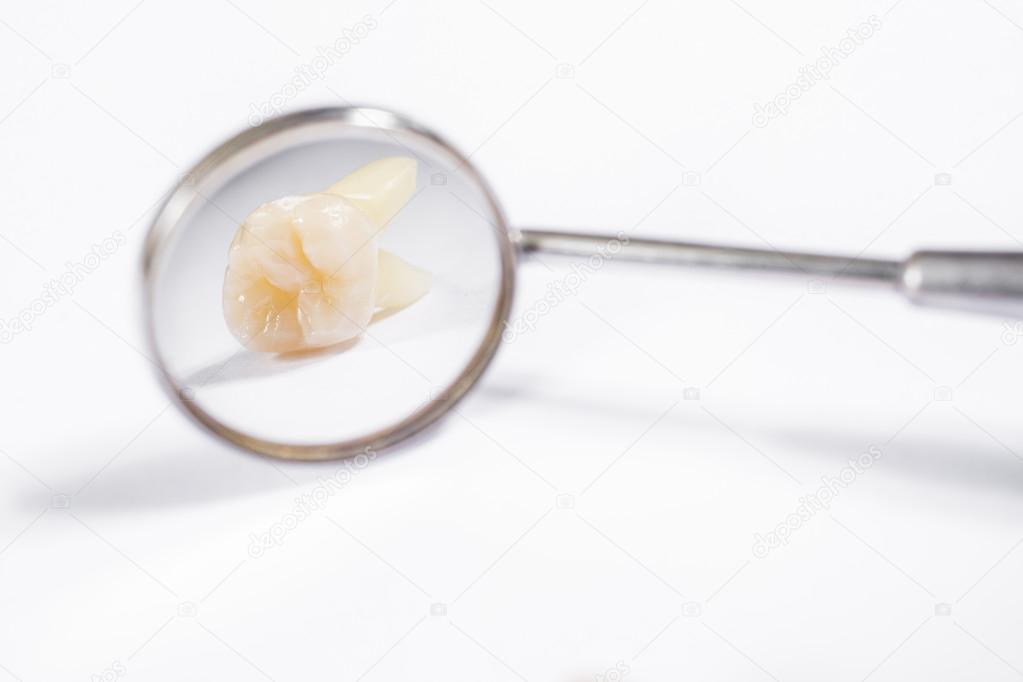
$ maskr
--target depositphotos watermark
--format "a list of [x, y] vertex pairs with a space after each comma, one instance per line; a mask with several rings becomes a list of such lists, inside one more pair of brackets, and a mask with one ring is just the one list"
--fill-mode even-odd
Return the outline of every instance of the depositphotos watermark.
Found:
[[119, 660], [115, 660], [109, 666], [99, 673], [95, 673], [90, 676], [90, 682], [114, 682], [127, 674], [127, 669], [124, 663]]
[[332, 43], [317, 48], [315, 57], [308, 62], [295, 67], [295, 75], [287, 81], [264, 101], [250, 103], [249, 125], [255, 127], [272, 117], [281, 113], [286, 105], [317, 81], [322, 79], [329, 70], [338, 63], [357, 45], [363, 41], [379, 24], [373, 15], [365, 15], [362, 19], [351, 26], [343, 28], [340, 35]]
[[833, 45], [821, 48], [821, 56], [800, 68], [796, 79], [765, 104], [755, 103], [752, 119], [753, 125], [760, 128], [766, 127], [772, 120], [787, 114], [792, 103], [814, 88], [820, 81], [830, 79], [832, 70], [837, 67], [852, 54], [867, 40], [874, 36], [882, 27], [882, 19], [872, 14], [869, 18], [856, 27], [848, 29], [846, 36]]
[[568, 298], [577, 294], [582, 285], [608, 261], [613, 259], [630, 240], [627, 236], [620, 232], [615, 237], [609, 240], [583, 262], [573, 264], [569, 273], [560, 279], [548, 283], [546, 293], [534, 302], [524, 311], [514, 319], [506, 323], [501, 337], [506, 343], [510, 343], [525, 333], [534, 331], [540, 319], [548, 314]]
[[759, 559], [765, 558], [772, 550], [788, 544], [791, 536], [820, 511], [828, 509], [833, 501], [861, 475], [871, 468], [882, 456], [882, 451], [877, 446], [872, 446], [857, 457], [847, 460], [847, 465], [835, 476], [823, 476], [821, 486], [813, 493], [799, 498], [799, 505], [780, 523], [765, 534], [755, 533], [752, 550], [753, 556]]
[[1023, 321], [1015, 320], [1013, 321], [1004, 321], [1002, 325], [1001, 340], [1004, 345], [1009, 346], [1015, 346], [1023, 336]]
[[14, 317], [7, 319], [0, 318], [0, 344], [6, 344], [12, 341], [17, 335], [30, 332], [38, 319], [63, 299], [71, 296], [78, 285], [100, 268], [103, 263], [128, 242], [126, 237], [121, 231], [116, 231], [100, 242], [92, 244], [91, 249], [77, 261], [68, 261], [65, 265], [65, 269], [58, 277], [48, 280], [43, 286], [40, 294], [21, 309]]
[[631, 672], [630, 666], [623, 661], [617, 661], [614, 666], [601, 673], [594, 675], [594, 682], [620, 682], [626, 678]]
[[287, 535], [298, 527], [300, 523], [325, 508], [332, 497], [343, 489], [377, 457], [377, 452], [367, 447], [363, 452], [348, 460], [330, 477], [318, 477], [316, 485], [310, 490], [295, 498], [293, 509], [260, 533], [249, 533], [248, 555], [253, 558], [260, 558], [268, 549], [282, 545]]

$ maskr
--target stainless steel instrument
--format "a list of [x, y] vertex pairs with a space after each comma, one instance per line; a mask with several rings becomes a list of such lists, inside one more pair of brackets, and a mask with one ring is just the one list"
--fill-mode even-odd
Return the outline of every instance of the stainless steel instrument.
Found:
[[[392, 112], [368, 108], [348, 107], [309, 110], [283, 116], [242, 132], [212, 151], [185, 175], [156, 214], [147, 239], [143, 269], [147, 336], [162, 380], [178, 406], [212, 432], [245, 449], [286, 459], [315, 460], [360, 456], [409, 438], [445, 414], [474, 386], [500, 346], [503, 329], [511, 317], [517, 258], [538, 252], [580, 257], [596, 254], [617, 236], [573, 231], [510, 228], [491, 190], [470, 160], [436, 134]], [[441, 187], [434, 196], [449, 199], [460, 220], [474, 225], [462, 234], [485, 238], [488, 251], [477, 259], [494, 265], [493, 277], [481, 278], [451, 300], [468, 300], [483, 290], [487, 305], [462, 307], [478, 311], [476, 323], [421, 354], [402, 337], [392, 345], [382, 334], [376, 349], [335, 352], [298, 360], [254, 357], [244, 349], [235, 349], [200, 373], [188, 371], [181, 346], [194, 354], [226, 335], [213, 321], [200, 325], [196, 320], [214, 320], [223, 270], [223, 250], [238, 217], [221, 206], [235, 201], [243, 212], [273, 197], [252, 192], [249, 205], [239, 198], [238, 183], [261, 181], [260, 168], [271, 160], [284, 160], [283, 178], [262, 191], [291, 186], [301, 169], [289, 154], [306, 154], [325, 145], [342, 145], [327, 160], [344, 161], [349, 152], [389, 154], [412, 154], [424, 162], [424, 178]], [[1023, 252], [918, 251], [903, 261], [635, 238], [620, 240], [615, 259], [677, 266], [791, 274], [886, 287], [918, 304], [1013, 316], [1023, 314]], [[395, 357], [409, 367], [407, 378], [394, 379], [398, 370], [388, 365], [390, 387], [350, 386], [355, 395], [340, 394], [330, 372], [340, 367], [350, 373], [371, 362], [398, 364]], [[300, 410], [280, 418], [279, 412], [300, 409], [310, 390], [321, 391], [333, 401], [316, 421]], [[461, 339], [468, 339], [463, 355], [437, 367], [424, 366]], [[223, 225], [195, 218], [203, 207], [219, 210]], [[164, 310], [180, 296], [190, 297], [179, 306], [184, 312], [165, 320]], [[398, 413], [381, 417], [361, 409], [375, 405], [384, 410], [399, 404]], [[264, 399], [254, 398], [261, 382], [268, 386]], [[325, 187], [330, 175], [315, 180]], [[443, 169], [430, 176], [427, 167]]]

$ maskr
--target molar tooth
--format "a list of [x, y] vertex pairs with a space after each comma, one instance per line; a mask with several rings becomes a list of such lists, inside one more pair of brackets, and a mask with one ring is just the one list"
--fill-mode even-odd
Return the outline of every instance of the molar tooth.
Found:
[[223, 291], [223, 309], [228, 328], [251, 351], [289, 352], [331, 345], [360, 336], [375, 314], [387, 314], [407, 307], [425, 295], [430, 285], [430, 274], [392, 254], [378, 249], [376, 235], [397, 213], [415, 192], [416, 160], [405, 157], [388, 157], [363, 166], [319, 194], [283, 197], [259, 206], [238, 229], [230, 247]]
[[[369, 322], [374, 310], [378, 255], [372, 225], [362, 212], [339, 197], [328, 195], [310, 195], [303, 197], [286, 197], [259, 208], [252, 226], [248, 220], [241, 227], [231, 247], [223, 294], [225, 319], [231, 332], [252, 351], [285, 352], [331, 345], [358, 336]], [[263, 221], [266, 215], [274, 216], [272, 220]]]

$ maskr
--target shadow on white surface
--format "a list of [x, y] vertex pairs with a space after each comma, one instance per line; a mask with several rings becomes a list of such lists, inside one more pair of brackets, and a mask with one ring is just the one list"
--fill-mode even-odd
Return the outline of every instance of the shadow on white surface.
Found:
[[[215, 441], [209, 436], [203, 449], [179, 450], [155, 448], [145, 452], [128, 453], [95, 479], [74, 502], [76, 509], [115, 514], [201, 506], [275, 493], [294, 487], [311, 484], [320, 478], [333, 476], [344, 464], [344, 459], [318, 462], [289, 462], [246, 452]], [[403, 457], [414, 457], [422, 446], [443, 435], [448, 420], [442, 420], [398, 446], [379, 452], [377, 460], [393, 461]], [[27, 511], [39, 510], [38, 490], [26, 485], [16, 501]]]
[[[1023, 462], [993, 443], [986, 442], [983, 435], [978, 434], [978, 439], [951, 438], [946, 434], [939, 434], [932, 438], [910, 435], [901, 435], [891, 444], [882, 448], [890, 452], [884, 458], [883, 467], [892, 474], [923, 483], [996, 492], [1023, 499]], [[786, 426], [767, 434], [778, 443], [802, 451], [818, 453], [817, 458], [836, 460], [835, 467], [844, 466], [847, 459], [869, 447], [870, 436], [849, 431], [824, 431]]]
[[[885, 444], [884, 469], [894, 475], [921, 485], [935, 485], [992, 492], [1023, 499], [1023, 461], [979, 432], [976, 438], [945, 433], [928, 436], [902, 432], [891, 443]], [[804, 466], [818, 471], [825, 462], [825, 470], [841, 468], [851, 459], [873, 445], [879, 445], [892, 434], [882, 434], [865, 420], [862, 428], [846, 426], [827, 429], [799, 424], [800, 417], [794, 412], [786, 422], [768, 425], [762, 422], [729, 417], [728, 424], [737, 432], [772, 451], [785, 452], [790, 463], [802, 458]], [[552, 414], [557, 411], [580, 412], [600, 423], [624, 419], [650, 422], [658, 417], [658, 412], [617, 396], [600, 397], [590, 393], [556, 393], [541, 389], [542, 382], [523, 379], [515, 382], [485, 383], [478, 391], [485, 399], [474, 404], [476, 414], [510, 408], [510, 403], [523, 401], [548, 405]], [[662, 422], [695, 432], [721, 429], [720, 424], [683, 410], [673, 410]], [[749, 405], [738, 405], [746, 414], [753, 411]]]

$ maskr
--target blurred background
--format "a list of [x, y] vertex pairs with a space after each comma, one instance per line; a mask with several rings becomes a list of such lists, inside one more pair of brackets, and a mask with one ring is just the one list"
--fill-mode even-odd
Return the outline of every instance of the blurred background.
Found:
[[[1023, 249], [1020, 154], [1023, 140], [1023, 8], [1007, 0], [843, 2], [513, 2], [497, 0], [319, 2], [118, 0], [87, 3], [7, 2], [1, 10], [0, 192], [0, 680], [113, 679], [563, 680], [760, 679], [1015, 679], [1023, 675], [1023, 461], [1017, 379], [1023, 360], [1023, 321], [914, 309], [886, 292], [815, 279], [738, 276], [609, 262], [579, 279], [573, 260], [544, 256], [522, 265], [514, 315], [531, 322], [506, 340], [487, 376], [458, 411], [420, 438], [367, 462], [285, 463], [240, 453], [196, 429], [159, 390], [141, 330], [140, 250], [151, 216], [169, 189], [212, 145], [273, 115], [312, 106], [363, 103], [398, 110], [438, 130], [469, 155], [494, 186], [512, 224], [892, 257], [919, 247]], [[536, 315], [547, 293], [570, 282], [568, 296]]]

